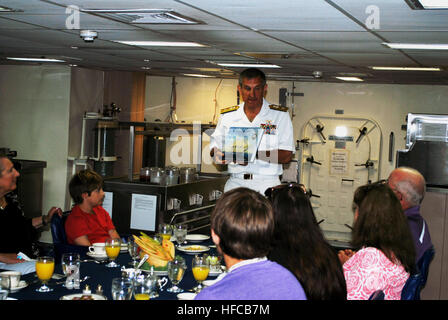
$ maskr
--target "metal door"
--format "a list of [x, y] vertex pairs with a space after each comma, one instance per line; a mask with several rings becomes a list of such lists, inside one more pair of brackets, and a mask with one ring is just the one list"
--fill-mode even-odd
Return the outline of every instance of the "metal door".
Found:
[[359, 186], [379, 179], [380, 160], [382, 145], [382, 134], [379, 125], [373, 120], [355, 117], [318, 115], [313, 117], [304, 125], [299, 142], [299, 149], [298, 156], [301, 164], [299, 174], [301, 183], [305, 184], [312, 194], [311, 200], [317, 220], [321, 221], [320, 226], [328, 240], [351, 241], [351, 227], [353, 220], [352, 200], [354, 192]]

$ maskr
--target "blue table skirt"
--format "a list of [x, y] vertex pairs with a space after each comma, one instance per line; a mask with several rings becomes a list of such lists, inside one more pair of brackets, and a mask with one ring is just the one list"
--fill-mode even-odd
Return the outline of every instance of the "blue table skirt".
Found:
[[[36, 292], [36, 290], [41, 284], [34, 272], [23, 276], [21, 280], [25, 280], [28, 284], [28, 286], [14, 293], [10, 293], [9, 297], [21, 300], [59, 300], [62, 296], [72, 294], [81, 293], [87, 283], [94, 294], [97, 286], [101, 285], [103, 289], [103, 294], [108, 300], [112, 300], [111, 291], [111, 285], [112, 279], [121, 276], [121, 267], [124, 266], [127, 268], [131, 268], [130, 264], [131, 260], [130, 255], [126, 252], [121, 252], [116, 260], [120, 267], [112, 268], [106, 267], [107, 262], [100, 264], [93, 262], [82, 262], [80, 269], [80, 279], [87, 275], [91, 277], [82, 283], [80, 289], [67, 289], [61, 284], [55, 283], [64, 280], [59, 280], [51, 279], [47, 285], [54, 290], [46, 293]], [[176, 249], [176, 254], [185, 258], [187, 266], [187, 270], [182, 281], [177, 285], [187, 292], [197, 285], [192, 273], [192, 261], [193, 255], [185, 254]], [[159, 293], [159, 297], [153, 300], [177, 300], [177, 293], [170, 293], [165, 290], [173, 285], [170, 280]], [[60, 262], [56, 261], [55, 269], [55, 273], [62, 274], [62, 270]], [[216, 255], [216, 249], [212, 247], [207, 254]], [[217, 276], [209, 276], [207, 280], [215, 279]], [[91, 259], [89, 256], [85, 256], [80, 259]], [[199, 243], [206, 245], [211, 245], [211, 241], [206, 243]]]

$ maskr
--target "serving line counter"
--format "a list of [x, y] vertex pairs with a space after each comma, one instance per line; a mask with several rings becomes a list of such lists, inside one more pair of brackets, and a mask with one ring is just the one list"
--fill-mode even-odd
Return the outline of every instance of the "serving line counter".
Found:
[[210, 234], [210, 214], [223, 190], [229, 175], [200, 173], [194, 181], [172, 185], [161, 185], [140, 181], [137, 176], [131, 181], [126, 178], [105, 179], [103, 188], [106, 193], [107, 202], [103, 205], [111, 215], [115, 226], [120, 234], [136, 233], [143, 231], [148, 233], [155, 232], [159, 223], [168, 223], [172, 224], [181, 223], [187, 225], [189, 233], [195, 233]]
[[[97, 285], [101, 285], [103, 293], [107, 300], [112, 300], [111, 287], [113, 277], [114, 279], [122, 276], [121, 266], [128, 268], [132, 267], [130, 263], [132, 260], [128, 252], [125, 251], [120, 253], [116, 260], [120, 267], [111, 268], [104, 266], [108, 263], [108, 259], [102, 262], [97, 261], [86, 255], [82, 256], [80, 260], [88, 262], [81, 262], [80, 271], [80, 280], [89, 275], [89, 278], [84, 281], [80, 284], [80, 289], [75, 289], [69, 290], [61, 283], [66, 278], [57, 280], [52, 278], [47, 284], [54, 291], [48, 292], [35, 292], [42, 285], [35, 273], [26, 274], [20, 279], [26, 281], [27, 286], [13, 293], [9, 293], [8, 297], [19, 300], [59, 300], [64, 296], [76, 294], [81, 294], [86, 285], [90, 287], [92, 294], [96, 294]], [[192, 260], [195, 255], [184, 253], [176, 249], [176, 254], [181, 256], [186, 260], [187, 269], [182, 280], [178, 285], [180, 288], [184, 289], [184, 293], [189, 293], [191, 289], [195, 287], [197, 283], [193, 276], [192, 269]], [[150, 300], [177, 300], [178, 293], [171, 293], [165, 290], [173, 285], [169, 280], [162, 289], [158, 291], [159, 297]], [[211, 240], [199, 243], [189, 243], [189, 245], [199, 244], [212, 246], [207, 254], [212, 255], [216, 255], [216, 249], [212, 244]], [[62, 267], [60, 261], [56, 261], [54, 274], [62, 274]], [[213, 273], [206, 280], [215, 280], [219, 274]], [[159, 279], [168, 276], [164, 273], [158, 275]]]

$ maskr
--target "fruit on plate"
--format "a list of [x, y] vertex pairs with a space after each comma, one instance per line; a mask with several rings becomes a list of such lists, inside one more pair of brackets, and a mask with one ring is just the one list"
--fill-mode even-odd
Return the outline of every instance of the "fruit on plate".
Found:
[[141, 237], [133, 236], [135, 241], [141, 249], [140, 254], [141, 259], [146, 253], [148, 256], [148, 260], [143, 264], [142, 269], [149, 269], [149, 266], [154, 266], [156, 270], [166, 269], [168, 262], [172, 260], [175, 254], [175, 247], [173, 243], [169, 240], [163, 239], [161, 243], [147, 235], [143, 232], [141, 232]]

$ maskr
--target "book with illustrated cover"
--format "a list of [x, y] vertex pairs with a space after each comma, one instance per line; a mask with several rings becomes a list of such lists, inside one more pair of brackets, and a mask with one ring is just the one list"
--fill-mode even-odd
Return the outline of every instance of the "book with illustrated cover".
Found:
[[241, 161], [249, 162], [253, 162], [255, 159], [257, 151], [261, 141], [264, 130], [262, 128], [254, 127], [230, 127], [224, 139], [224, 144], [223, 151], [225, 160], [230, 160], [234, 162], [243, 162]]

